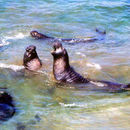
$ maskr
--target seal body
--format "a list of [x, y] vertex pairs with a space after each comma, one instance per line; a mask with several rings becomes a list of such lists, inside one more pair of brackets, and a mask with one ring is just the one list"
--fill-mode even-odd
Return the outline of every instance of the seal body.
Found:
[[126, 90], [130, 89], [130, 84], [128, 85], [127, 85], [116, 83], [111, 82], [107, 81], [102, 81], [96, 80], [85, 78], [75, 71], [69, 64], [69, 57], [67, 52], [65, 48], [63, 48], [61, 43], [59, 42], [55, 42], [53, 46], [54, 50], [50, 53], [53, 55], [53, 72], [55, 79], [61, 82], [68, 83], [75, 83], [84, 84], [84, 87], [86, 87], [90, 86], [90, 88], [103, 90], [107, 90], [112, 92], [113, 91], [119, 91]]
[[36, 71], [41, 68], [42, 64], [41, 60], [39, 58], [36, 51], [36, 47], [32, 45], [31, 45], [27, 47], [25, 52], [24, 55], [23, 60], [23, 64], [25, 68], [32, 71]]
[[[63, 42], [74, 43], [86, 43], [93, 42], [97, 40], [99, 40], [99, 38], [94, 38], [86, 39], [72, 38], [56, 38], [48, 36], [44, 34], [40, 33], [37, 31], [32, 31], [31, 30], [30, 35], [36, 39], [41, 39], [46, 40], [47, 39], [51, 39], [55, 41]], [[104, 36], [106, 33], [106, 31], [102, 32], [100, 30], [96, 29], [96, 32], [101, 35]]]
[[12, 97], [6, 92], [2, 91], [0, 91], [0, 121], [5, 121], [12, 117], [15, 113], [15, 107], [14, 106]]

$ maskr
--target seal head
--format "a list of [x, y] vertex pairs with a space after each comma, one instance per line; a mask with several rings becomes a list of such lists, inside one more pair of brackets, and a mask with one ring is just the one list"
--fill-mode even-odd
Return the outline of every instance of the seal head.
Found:
[[52, 38], [50, 37], [36, 31], [32, 31], [31, 30], [30, 35], [36, 39], [43, 39]]
[[67, 51], [63, 48], [61, 43], [57, 41], [55, 43], [54, 41], [53, 48], [54, 50], [50, 53], [54, 56], [54, 60], [55, 59], [59, 57], [68, 57]]

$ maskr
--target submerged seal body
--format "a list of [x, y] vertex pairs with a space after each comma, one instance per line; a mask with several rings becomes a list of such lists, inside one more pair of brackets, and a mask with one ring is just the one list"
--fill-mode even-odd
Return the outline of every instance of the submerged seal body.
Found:
[[53, 46], [54, 50], [50, 53], [53, 55], [53, 72], [55, 79], [61, 82], [68, 83], [76, 83], [83, 84], [84, 82], [85, 86], [92, 86], [93, 88], [113, 91], [118, 90], [116, 91], [125, 90], [129, 90], [130, 88], [130, 84], [127, 85], [116, 83], [111, 82], [107, 81], [101, 81], [89, 79], [85, 78], [79, 74], [70, 66], [69, 61], [69, 57], [67, 52], [65, 48], [63, 48], [61, 43], [57, 42], [55, 42]]
[[0, 121], [5, 121], [12, 117], [15, 113], [15, 107], [13, 103], [13, 99], [8, 93], [3, 91], [4, 90], [0, 90]]
[[31, 45], [27, 47], [25, 52], [24, 55], [23, 60], [23, 64], [25, 68], [32, 71], [36, 71], [41, 68], [42, 64], [41, 60], [39, 58], [36, 51], [36, 47], [32, 45]]
[[[86, 43], [93, 42], [97, 40], [99, 40], [99, 38], [94, 38], [86, 39], [72, 38], [56, 38], [48, 36], [44, 34], [40, 33], [37, 31], [32, 31], [31, 30], [30, 35], [36, 39], [44, 39], [42, 40], [51, 39], [57, 41], [63, 42], [74, 43]], [[106, 34], [106, 31], [103, 31], [103, 32], [97, 29], [96, 28], [96, 32], [103, 36]]]

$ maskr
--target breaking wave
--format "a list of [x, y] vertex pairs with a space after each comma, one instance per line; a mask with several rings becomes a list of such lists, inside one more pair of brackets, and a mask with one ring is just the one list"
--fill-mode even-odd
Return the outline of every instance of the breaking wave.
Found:
[[8, 68], [14, 70], [14, 71], [18, 71], [24, 69], [24, 66], [12, 65], [14, 64], [10, 65], [11, 64], [7, 65], [9, 64], [0, 63], [0, 68]]

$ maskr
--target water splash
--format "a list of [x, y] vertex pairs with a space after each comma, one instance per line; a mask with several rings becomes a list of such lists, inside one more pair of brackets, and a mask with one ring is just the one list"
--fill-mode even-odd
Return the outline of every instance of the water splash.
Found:
[[24, 66], [13, 65], [3, 64], [5, 63], [0, 63], [0, 68], [8, 68], [14, 70], [15, 72], [20, 70], [24, 69]]
[[86, 55], [80, 52], [76, 52], [77, 55], [81, 55], [82, 57], [86, 57]]
[[18, 39], [23, 39], [26, 35], [23, 34], [23, 33], [19, 33], [13, 36], [6, 36], [5, 38], [6, 40], [11, 39], [15, 39], [13, 40]]
[[7, 39], [2, 39], [0, 45], [0, 47], [5, 46], [10, 44], [11, 43], [5, 40]]
[[12, 43], [7, 40], [13, 40], [22, 39], [26, 37], [28, 35], [24, 35], [23, 33], [19, 33], [13, 36], [4, 36], [1, 41], [0, 46], [0, 47], [5, 46], [10, 44]]
[[81, 104], [83, 105], [74, 103], [69, 104], [59, 103], [62, 107], [87, 107], [87, 104]]
[[86, 66], [94, 68], [98, 70], [101, 70], [102, 68], [99, 64], [95, 63], [86, 63]]

